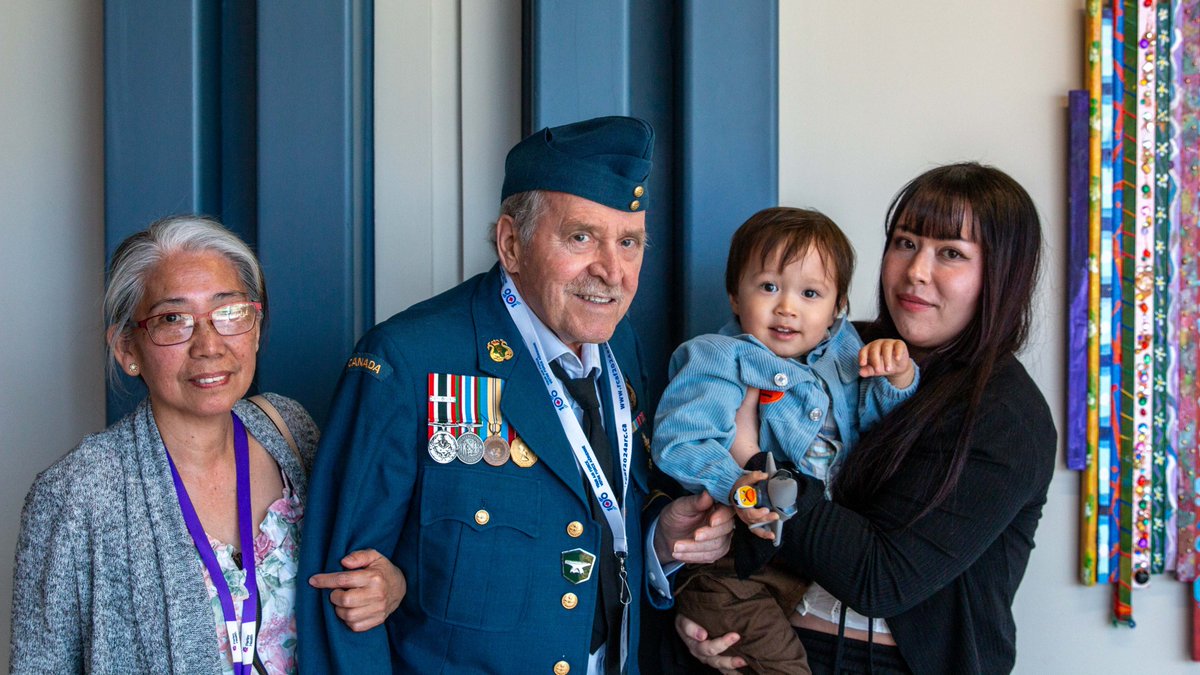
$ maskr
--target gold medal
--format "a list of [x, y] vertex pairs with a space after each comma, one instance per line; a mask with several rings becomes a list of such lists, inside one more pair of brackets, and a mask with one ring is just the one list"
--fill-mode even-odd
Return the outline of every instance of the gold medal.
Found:
[[625, 378], [625, 386], [632, 410], [638, 408], [637, 396], [627, 375]]
[[521, 438], [518, 437], [513, 439], [510, 445], [510, 451], [514, 463], [523, 468], [528, 468], [534, 465], [537, 461], [537, 456]]

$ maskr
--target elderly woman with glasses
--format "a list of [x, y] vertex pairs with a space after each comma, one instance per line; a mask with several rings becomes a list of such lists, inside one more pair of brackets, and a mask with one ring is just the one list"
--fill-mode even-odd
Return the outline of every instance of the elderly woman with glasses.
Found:
[[[111, 374], [117, 369], [143, 380], [150, 394], [132, 413], [84, 441], [37, 478], [24, 506], [14, 582], [12, 672], [292, 673], [296, 671], [294, 602], [300, 526], [308, 471], [317, 439], [317, 428], [297, 402], [271, 393], [259, 404], [243, 401], [254, 377], [267, 298], [261, 267], [243, 241], [212, 220], [174, 216], [128, 238], [114, 253], [104, 303]], [[376, 626], [399, 604], [404, 589], [401, 573], [375, 551], [357, 551], [342, 561], [348, 571], [334, 576], [342, 588], [331, 595], [341, 617], [357, 631]]]

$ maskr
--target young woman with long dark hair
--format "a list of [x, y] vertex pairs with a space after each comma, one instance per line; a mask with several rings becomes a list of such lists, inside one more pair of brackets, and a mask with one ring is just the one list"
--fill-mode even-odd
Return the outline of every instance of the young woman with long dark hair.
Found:
[[[833, 482], [833, 501], [825, 500], [817, 483], [801, 475], [798, 513], [786, 522], [780, 548], [753, 537], [735, 538], [739, 568], [749, 572], [771, 559], [814, 582], [791, 621], [806, 648], [813, 672], [1008, 672], [1016, 654], [1012, 601], [1026, 568], [1053, 469], [1058, 439], [1045, 399], [1016, 356], [1029, 336], [1032, 299], [1040, 264], [1041, 232], [1037, 212], [1027, 192], [1009, 176], [994, 168], [968, 163], [939, 167], [917, 177], [900, 191], [889, 210], [879, 292], [879, 319], [862, 330], [864, 339], [890, 337], [904, 339], [922, 369], [919, 391], [865, 434]], [[681, 615], [676, 627], [695, 657], [727, 673], [746, 664], [721, 654], [738, 636], [708, 637], [703, 628]], [[748, 436], [756, 432], [757, 410], [744, 404], [738, 430]]]

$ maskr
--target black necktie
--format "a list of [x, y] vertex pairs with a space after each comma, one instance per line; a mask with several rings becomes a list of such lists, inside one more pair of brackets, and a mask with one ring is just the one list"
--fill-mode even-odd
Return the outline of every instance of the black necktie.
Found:
[[[620, 602], [620, 583], [615, 559], [611, 558], [614, 549], [611, 530], [585, 477], [585, 488], [594, 518], [601, 523], [602, 537], [602, 551], [599, 556], [599, 583], [596, 613], [594, 620], [591, 649], [593, 653], [602, 645], [607, 643], [605, 658], [605, 670], [607, 674], [620, 673], [620, 632], [623, 607]], [[618, 477], [615, 481], [611, 445], [603, 425], [603, 416], [596, 388], [595, 371], [582, 378], [569, 378], [558, 361], [551, 361], [551, 369], [562, 382], [570, 396], [583, 411], [582, 428], [597, 461], [613, 489], [614, 497], [621, 494]]]
[[603, 424], [603, 414], [597, 392], [595, 370], [582, 378], [569, 378], [557, 360], [551, 366], [555, 374], [563, 383], [571, 397], [583, 411], [582, 425], [584, 433], [600, 467], [608, 479], [615, 496], [621, 495], [620, 477], [614, 475], [612, 449]]

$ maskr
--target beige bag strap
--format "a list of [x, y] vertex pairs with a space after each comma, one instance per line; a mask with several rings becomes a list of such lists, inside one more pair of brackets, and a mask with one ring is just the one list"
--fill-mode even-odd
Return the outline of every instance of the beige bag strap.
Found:
[[247, 400], [260, 408], [274, 424], [277, 428], [295, 455], [302, 468], [305, 465], [296, 442], [285, 422], [275, 406], [264, 396], [260, 394], [251, 397]]

